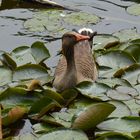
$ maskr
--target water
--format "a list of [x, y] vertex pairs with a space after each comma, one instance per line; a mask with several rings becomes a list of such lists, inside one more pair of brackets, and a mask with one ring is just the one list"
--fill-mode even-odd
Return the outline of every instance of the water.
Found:
[[[25, 30], [23, 26], [24, 21], [25, 21], [33, 16], [34, 12], [39, 9], [47, 9], [50, 7], [46, 7], [34, 4], [27, 2], [18, 2], [15, 0], [3, 0], [0, 9], [0, 50], [8, 51], [8, 52], [19, 46], [24, 45], [28, 45], [30, 46], [33, 42], [38, 41], [44, 41], [44, 38], [39, 37], [32, 34]], [[131, 28], [136, 27], [139, 33], [140, 31], [140, 16], [137, 16], [129, 15], [126, 11], [127, 6], [129, 6], [137, 2], [138, 4], [138, 0], [132, 0], [134, 1], [126, 0], [85, 0], [58, 0], [56, 1], [72, 9], [78, 9], [85, 12], [94, 13], [101, 17], [102, 17], [102, 21], [97, 24], [98, 25], [93, 25], [93, 29], [97, 31], [99, 33], [112, 33], [119, 30], [127, 28]], [[55, 66], [58, 60], [58, 56], [56, 56], [58, 50], [59, 50], [61, 46], [61, 42], [62, 41], [59, 40], [51, 42], [46, 42], [46, 46], [50, 51], [52, 57], [47, 61], [48, 65], [52, 67]], [[27, 33], [26, 35], [22, 33]]]

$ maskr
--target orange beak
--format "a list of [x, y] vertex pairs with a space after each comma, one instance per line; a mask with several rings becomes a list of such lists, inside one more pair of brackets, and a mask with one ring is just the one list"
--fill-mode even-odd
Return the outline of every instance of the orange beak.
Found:
[[91, 37], [83, 35], [76, 33], [75, 34], [77, 42], [78, 41], [91, 39], [89, 38]]

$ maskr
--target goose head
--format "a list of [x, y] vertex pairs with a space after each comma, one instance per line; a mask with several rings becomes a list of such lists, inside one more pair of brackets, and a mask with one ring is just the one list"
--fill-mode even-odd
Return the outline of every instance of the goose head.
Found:
[[65, 57], [72, 55], [69, 53], [74, 53], [73, 50], [74, 52], [74, 47], [79, 41], [86, 40], [90, 39], [90, 37], [85, 35], [82, 35], [78, 33], [71, 31], [73, 32], [68, 32], [63, 35], [62, 38], [62, 51], [64, 55], [65, 56], [67, 56]]

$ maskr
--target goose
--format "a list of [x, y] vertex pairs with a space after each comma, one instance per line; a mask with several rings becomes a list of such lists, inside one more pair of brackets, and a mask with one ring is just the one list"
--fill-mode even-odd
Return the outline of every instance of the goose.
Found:
[[57, 91], [61, 92], [62, 91], [66, 89], [72, 88], [76, 86], [79, 83], [83, 81], [95, 81], [97, 78], [98, 74], [95, 61], [92, 54], [92, 46], [91, 44], [93, 37], [96, 33], [92, 32], [87, 33], [85, 30], [80, 30], [79, 33], [73, 31], [65, 33], [62, 37], [62, 55], [59, 61], [55, 71], [53, 85]]

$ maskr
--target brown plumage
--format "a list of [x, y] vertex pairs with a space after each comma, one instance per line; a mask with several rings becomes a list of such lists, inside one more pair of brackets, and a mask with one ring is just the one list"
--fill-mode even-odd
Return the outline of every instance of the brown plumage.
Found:
[[64, 34], [62, 38], [62, 52], [63, 54], [58, 63], [57, 67], [55, 71], [55, 78], [53, 84], [53, 85], [58, 91], [62, 91], [68, 88], [74, 87], [77, 84], [83, 81], [95, 81], [97, 77], [98, 74], [97, 73], [96, 65], [92, 55], [92, 51], [91, 46], [88, 40], [91, 38], [88, 36], [82, 35], [78, 33], [74, 32], [69, 32], [65, 34]]

